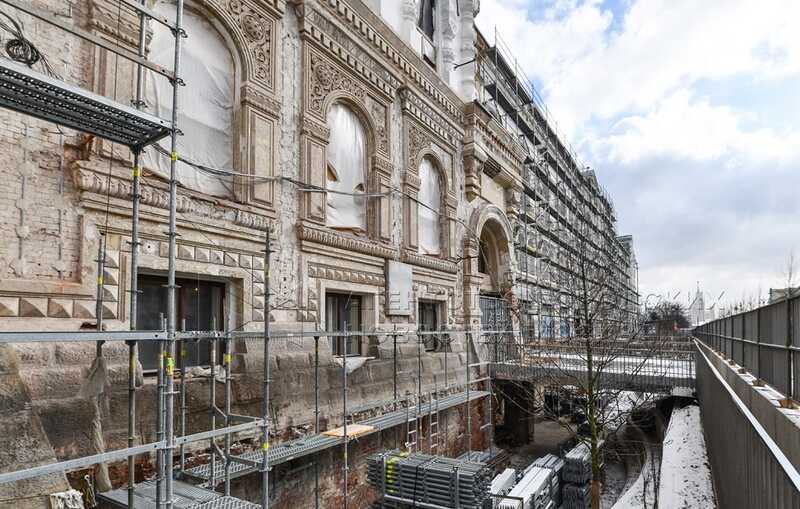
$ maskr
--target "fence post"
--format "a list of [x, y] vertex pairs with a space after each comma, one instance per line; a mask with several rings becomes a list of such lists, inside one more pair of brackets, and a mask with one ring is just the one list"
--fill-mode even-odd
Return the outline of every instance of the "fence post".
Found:
[[761, 367], [760, 360], [761, 346], [762, 314], [762, 306], [757, 309], [756, 341], [757, 345], [756, 346], [756, 377], [761, 380]]
[[[787, 381], [788, 389], [787, 397], [793, 400], [795, 395], [794, 392], [793, 370], [793, 363], [794, 357], [792, 347], [793, 340], [792, 335], [793, 330], [792, 323], [792, 301], [788, 294], [787, 296], [786, 302], [787, 304], [787, 337], [786, 341], [787, 351]], [[787, 294], [791, 293], [792, 289], [787, 287]]]

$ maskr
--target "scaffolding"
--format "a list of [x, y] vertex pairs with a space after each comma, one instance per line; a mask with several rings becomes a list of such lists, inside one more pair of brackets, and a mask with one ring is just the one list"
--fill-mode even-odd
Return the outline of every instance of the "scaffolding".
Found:
[[[439, 412], [485, 398], [489, 400], [489, 422], [479, 428], [493, 434], [489, 377], [480, 374], [487, 363], [471, 359], [468, 345], [463, 384], [452, 383], [446, 348], [444, 352], [444, 385], [422, 394], [422, 355], [425, 332], [392, 330], [291, 332], [270, 330], [270, 272], [272, 231], [267, 229], [264, 240], [265, 319], [263, 332], [220, 331], [215, 324], [210, 331], [190, 331], [176, 323], [177, 146], [181, 77], [181, 40], [187, 35], [183, 28], [184, 0], [177, 0], [174, 22], [149, 8], [144, 0], [118, 0], [119, 4], [139, 18], [137, 51], [128, 50], [17, 0], [0, 0], [9, 6], [127, 60], [135, 65], [135, 96], [131, 107], [72, 85], [51, 74], [39, 72], [19, 62], [0, 57], [0, 106], [129, 147], [133, 155], [130, 278], [130, 331], [103, 331], [103, 275], [105, 267], [105, 246], [102, 238], [98, 249], [97, 268], [98, 281], [96, 331], [46, 331], [0, 332], [0, 343], [65, 342], [95, 342], [97, 359], [102, 357], [105, 342], [124, 342], [128, 348], [128, 412], [127, 448], [0, 474], [0, 484], [92, 467], [101, 463], [127, 461], [128, 477], [125, 487], [100, 494], [101, 500], [120, 507], [165, 509], [266, 508], [270, 507], [269, 474], [273, 467], [300, 457], [314, 456], [316, 507], [320, 502], [318, 455], [322, 451], [342, 445], [344, 501], [347, 505], [348, 444], [355, 438], [347, 430], [358, 409], [348, 408], [347, 361], [342, 357], [342, 437], [324, 435], [320, 425], [320, 340], [345, 342], [351, 336], [386, 336], [393, 340], [393, 399], [372, 404], [372, 409], [391, 405], [392, 410], [359, 422], [373, 433], [408, 424], [412, 410], [418, 447], [423, 419], [428, 419], [428, 448], [430, 454], [441, 454]], [[138, 330], [139, 221], [141, 176], [140, 161], [143, 149], [169, 136], [170, 144], [167, 306], [161, 330]], [[270, 445], [270, 345], [275, 341], [314, 341], [314, 435], [276, 445]], [[233, 413], [232, 343], [237, 340], [261, 340], [264, 354], [261, 413], [255, 417]], [[187, 388], [185, 351], [175, 352], [179, 341], [208, 342], [212, 360], [208, 376], [210, 430], [187, 433]], [[158, 345], [156, 441], [136, 445], [138, 346], [145, 343]], [[152, 72], [172, 84], [171, 119], [163, 119], [143, 111], [144, 71]], [[173, 69], [166, 69], [146, 59], [146, 35], [150, 21], [168, 27], [174, 38]], [[398, 339], [417, 341], [417, 392], [411, 400], [398, 394]], [[231, 496], [231, 481], [238, 477], [259, 472], [261, 479], [260, 505]], [[135, 460], [142, 455], [155, 455], [156, 469], [154, 478], [135, 483]], [[188, 466], [187, 449], [206, 443], [211, 461], [198, 466]], [[242, 453], [233, 453], [234, 440], [246, 433], [258, 433], [256, 449]], [[465, 336], [471, 339], [493, 331], [468, 331], [429, 332], [445, 337]], [[472, 411], [467, 411], [466, 449], [471, 450]], [[218, 351], [222, 351], [222, 373], [215, 371]], [[223, 401], [217, 402], [217, 386], [223, 384]], [[469, 374], [473, 369], [480, 375], [476, 379]]]

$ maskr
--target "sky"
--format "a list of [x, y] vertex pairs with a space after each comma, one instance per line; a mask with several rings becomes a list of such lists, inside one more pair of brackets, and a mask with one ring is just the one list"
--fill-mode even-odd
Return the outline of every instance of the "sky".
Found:
[[586, 165], [592, 166], [616, 203], [618, 234], [633, 234], [640, 271], [640, 291], [643, 298], [650, 294], [675, 296], [685, 304], [700, 282], [708, 307], [725, 291], [719, 305], [767, 296], [769, 287], [786, 287], [786, 262], [793, 251], [800, 266], [800, 31], [800, 0], [481, 0], [476, 23], [491, 44], [496, 29], [540, 93], [560, 128]]

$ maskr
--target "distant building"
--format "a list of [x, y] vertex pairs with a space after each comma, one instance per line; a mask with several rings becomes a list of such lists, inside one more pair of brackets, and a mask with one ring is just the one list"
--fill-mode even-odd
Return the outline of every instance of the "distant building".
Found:
[[692, 325], [698, 325], [706, 321], [706, 311], [703, 294], [698, 284], [696, 294], [689, 307], [689, 319]]

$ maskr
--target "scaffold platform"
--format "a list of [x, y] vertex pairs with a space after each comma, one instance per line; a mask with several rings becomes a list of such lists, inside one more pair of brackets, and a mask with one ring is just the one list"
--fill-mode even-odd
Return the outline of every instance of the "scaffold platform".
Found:
[[[218, 493], [176, 480], [173, 484], [173, 509], [194, 509], [223, 496]], [[152, 480], [136, 484], [134, 490], [134, 505], [136, 509], [156, 509], [156, 481]], [[117, 507], [128, 508], [128, 495], [127, 486], [112, 491], [96, 494], [99, 500]]]
[[154, 142], [170, 134], [172, 127], [171, 122], [128, 106], [46, 75], [6, 58], [0, 57], [0, 106], [47, 121], [84, 132], [137, 149]]
[[[316, 434], [311, 436], [295, 440], [271, 447], [268, 452], [268, 459], [270, 467], [327, 449], [342, 444], [342, 438]], [[376, 428], [369, 434], [405, 424], [407, 419], [406, 407], [364, 420], [358, 423]], [[230, 478], [237, 478], [256, 471], [258, 469], [246, 463], [253, 463], [260, 464], [264, 455], [261, 451], [253, 450], [238, 456], [243, 462], [233, 461], [230, 465]], [[457, 406], [489, 395], [488, 391], [475, 390], [461, 392], [438, 399], [438, 411]], [[205, 482], [210, 482], [211, 464], [204, 464], [184, 471], [185, 476]], [[214, 477], [216, 482], [222, 482], [225, 478], [225, 465], [219, 460], [215, 465]], [[418, 411], [421, 416], [429, 413], [431, 404], [436, 404], [436, 400], [420, 404]]]

